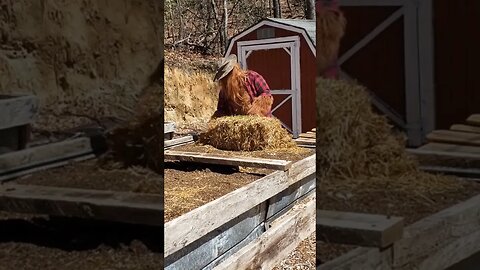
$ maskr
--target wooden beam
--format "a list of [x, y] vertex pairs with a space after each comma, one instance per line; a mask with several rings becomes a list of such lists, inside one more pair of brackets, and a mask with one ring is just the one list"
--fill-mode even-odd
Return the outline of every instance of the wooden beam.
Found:
[[474, 114], [467, 118], [466, 122], [471, 125], [478, 126], [480, 126], [480, 114]]
[[453, 175], [457, 176], [462, 177], [466, 180], [480, 181], [480, 169], [474, 168], [462, 168], [454, 167], [438, 166], [434, 166], [423, 165], [419, 166], [420, 170], [431, 173], [438, 173], [448, 175]]
[[166, 149], [182, 145], [193, 142], [193, 136], [189, 135], [187, 136], [186, 136], [174, 139], [164, 141], [164, 148], [166, 148]]
[[166, 122], [168, 123], [164, 123], [164, 133], [171, 133], [175, 131], [175, 123], [171, 122]]
[[[317, 270], [321, 270], [356, 269], [362, 270], [365, 269], [394, 269], [391, 267], [392, 261], [392, 248], [388, 248], [384, 250], [381, 250], [377, 248], [367, 247], [361, 247], [353, 250], [345, 254], [330, 261], [325, 262], [316, 268]], [[381, 264], [382, 268], [374, 268], [374, 266], [380, 266]]]
[[291, 161], [246, 157], [237, 156], [231, 157], [211, 154], [207, 153], [187, 152], [168, 150], [164, 152], [165, 160], [169, 160], [189, 162], [195, 162], [199, 163], [221, 165], [238, 166], [249, 167], [262, 168], [286, 171], [291, 167], [292, 163]]
[[44, 164], [71, 158], [93, 153], [90, 138], [78, 138], [76, 139], [68, 140], [64, 141], [31, 148], [0, 155], [0, 175], [6, 174], [10, 172], [21, 170]]
[[467, 153], [463, 152], [445, 151], [428, 150], [420, 149], [406, 149], [407, 153], [415, 156], [419, 160], [420, 165], [431, 166], [445, 166], [463, 168], [480, 168], [480, 154]]
[[470, 146], [460, 145], [456, 144], [436, 143], [429, 143], [417, 149], [426, 150], [438, 151], [453, 152], [468, 153], [475, 154], [479, 154], [480, 156], [480, 147]]
[[9, 184], [0, 186], [0, 210], [11, 212], [73, 217], [90, 218], [120, 222], [139, 224], [155, 225], [158, 226], [163, 225], [163, 196], [157, 195], [142, 194], [127, 192], [119, 192], [65, 188], [29, 185], [18, 185]]
[[452, 143], [464, 145], [480, 146], [480, 134], [478, 134], [463, 132], [444, 130], [436, 130], [426, 136], [428, 140], [433, 142]]
[[392, 244], [396, 241], [402, 238], [403, 228], [404, 223], [403, 218], [397, 217], [389, 217], [381, 215], [364, 214], [321, 210], [317, 210], [317, 225], [316, 229], [320, 237], [317, 241], [321, 240], [326, 242], [330, 242], [342, 244], [348, 244], [360, 246], [366, 246], [383, 248]]
[[36, 97], [31, 95], [26, 96], [0, 96], [0, 129], [5, 129], [17, 126], [21, 126], [26, 125], [32, 123], [36, 114], [38, 110], [38, 101]]
[[301, 135], [300, 133], [300, 138], [311, 138], [315, 139], [316, 138], [316, 134], [312, 133], [302, 133]]
[[315, 146], [316, 144], [316, 139], [306, 138], [297, 138], [299, 139], [295, 139], [295, 142], [299, 143], [297, 144], [310, 145]]
[[480, 126], [475, 126], [459, 124], [455, 124], [451, 126], [450, 130], [455, 131], [468, 132], [480, 134]]
[[370, 7], [375, 7], [380, 6], [378, 7], [393, 6], [403, 6], [406, 0], [354, 0], [339, 0], [340, 7], [341, 6], [361, 7], [365, 6]]
[[315, 192], [298, 203], [291, 209], [274, 221], [264, 234], [236, 253], [214, 268], [214, 270], [241, 269], [271, 269], [275, 266], [290, 253], [305, 239], [315, 231]]
[[[316, 172], [315, 167], [316, 156], [313, 155], [293, 164], [288, 172], [280, 171], [271, 174], [221, 197], [189, 212], [165, 224], [165, 256], [167, 257], [178, 251], [226, 223], [232, 220], [256, 206], [286, 189], [293, 184]], [[225, 211], [226, 207], [230, 211]]]

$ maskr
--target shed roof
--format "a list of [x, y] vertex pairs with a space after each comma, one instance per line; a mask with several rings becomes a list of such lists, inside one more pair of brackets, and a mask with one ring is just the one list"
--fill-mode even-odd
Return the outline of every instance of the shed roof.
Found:
[[314, 20], [293, 19], [286, 19], [272, 18], [268, 18], [268, 20], [294, 27], [305, 30], [308, 36], [311, 40], [314, 45], [316, 45], [316, 21]]
[[225, 55], [228, 55], [232, 48], [234, 42], [247, 34], [255, 30], [264, 25], [269, 25], [274, 27], [287, 28], [294, 31], [302, 34], [307, 41], [311, 50], [314, 55], [316, 54], [315, 48], [316, 44], [316, 24], [315, 20], [292, 19], [266, 18], [248, 28], [234, 36], [230, 40]]

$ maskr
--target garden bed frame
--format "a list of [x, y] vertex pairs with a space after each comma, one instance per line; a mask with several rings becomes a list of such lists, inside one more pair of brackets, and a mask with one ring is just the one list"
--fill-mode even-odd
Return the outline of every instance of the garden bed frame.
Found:
[[315, 154], [296, 162], [242, 157], [222, 157], [213, 155], [181, 152], [171, 148], [165, 154], [166, 160], [179, 160], [202, 163], [269, 168], [277, 171], [255, 181], [201, 206], [166, 223], [165, 228], [165, 269], [270, 269], [279, 263], [305, 239], [315, 231], [315, 162], [316, 158]]

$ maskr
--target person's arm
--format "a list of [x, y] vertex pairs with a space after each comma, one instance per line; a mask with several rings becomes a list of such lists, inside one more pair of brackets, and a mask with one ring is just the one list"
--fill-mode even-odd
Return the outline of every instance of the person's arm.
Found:
[[217, 108], [215, 112], [214, 113], [211, 118], [213, 119], [216, 118], [221, 117], [226, 115], [226, 110], [225, 99], [223, 93], [223, 91], [220, 91], [219, 96], [218, 102], [217, 104]]
[[253, 84], [255, 87], [255, 96], [248, 112], [249, 115], [254, 115], [267, 116], [270, 114], [273, 103], [273, 97], [270, 88], [265, 80], [260, 74], [255, 74], [249, 79], [253, 80]]

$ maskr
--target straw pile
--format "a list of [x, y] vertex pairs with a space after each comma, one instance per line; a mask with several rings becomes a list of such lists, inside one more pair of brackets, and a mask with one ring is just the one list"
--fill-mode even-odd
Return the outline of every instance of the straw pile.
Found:
[[269, 118], [257, 116], [229, 116], [222, 117], [212, 120], [209, 124], [208, 130], [199, 136], [199, 142], [210, 145], [218, 149], [232, 151], [254, 151], [276, 149], [294, 148], [297, 147], [291, 136], [281, 125], [280, 121], [274, 118]]
[[367, 92], [364, 87], [354, 83], [319, 78], [317, 84], [317, 178], [321, 180], [318, 187], [324, 191], [341, 189], [358, 193], [360, 189], [381, 190], [386, 191], [391, 190], [403, 190], [428, 193], [433, 192], [444, 192], [450, 188], [456, 188], [456, 182], [447, 177], [426, 174], [418, 170], [417, 162], [406, 154], [404, 136], [394, 134], [386, 118], [373, 112]]

